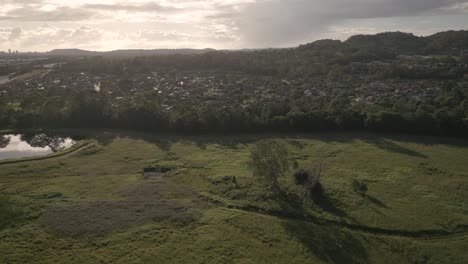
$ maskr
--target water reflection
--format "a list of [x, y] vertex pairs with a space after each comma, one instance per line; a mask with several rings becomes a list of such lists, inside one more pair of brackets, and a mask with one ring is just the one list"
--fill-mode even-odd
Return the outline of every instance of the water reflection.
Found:
[[0, 148], [5, 148], [10, 142], [10, 138], [5, 135], [0, 135]]
[[45, 134], [32, 134], [16, 135], [10, 134], [12, 135], [0, 135], [0, 159], [10, 159], [27, 157], [36, 156], [40, 156], [63, 150], [72, 146], [76, 142], [70, 138], [59, 137], [53, 136], [49, 136]]

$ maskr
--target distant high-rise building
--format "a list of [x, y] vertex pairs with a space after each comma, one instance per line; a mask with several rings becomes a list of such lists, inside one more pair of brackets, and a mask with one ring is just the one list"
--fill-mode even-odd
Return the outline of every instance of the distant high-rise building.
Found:
[[8, 53], [11, 54], [11, 49], [8, 49]]

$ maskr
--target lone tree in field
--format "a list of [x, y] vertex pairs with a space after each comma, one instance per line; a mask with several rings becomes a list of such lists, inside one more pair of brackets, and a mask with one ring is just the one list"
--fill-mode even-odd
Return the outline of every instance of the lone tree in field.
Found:
[[258, 177], [264, 180], [275, 194], [279, 191], [279, 177], [283, 175], [289, 168], [288, 156], [288, 152], [286, 146], [279, 141], [275, 140], [262, 140], [257, 142], [251, 151], [251, 166], [253, 170], [253, 174]]

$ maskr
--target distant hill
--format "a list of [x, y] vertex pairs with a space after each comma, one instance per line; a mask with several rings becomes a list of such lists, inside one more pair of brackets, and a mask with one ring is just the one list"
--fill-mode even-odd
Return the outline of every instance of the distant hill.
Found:
[[98, 54], [98, 52], [89, 51], [85, 50], [77, 49], [54, 49], [54, 50], [47, 52], [43, 53], [46, 55], [53, 56], [93, 56]]
[[412, 54], [416, 53], [421, 50], [421, 47], [425, 47], [427, 43], [426, 39], [422, 37], [418, 37], [414, 35], [409, 33], [395, 32], [389, 32], [387, 33], [382, 33], [374, 35], [358, 35], [350, 37], [345, 43], [355, 48], [363, 49], [367, 49], [372, 52], [373, 51], [377, 52], [380, 50], [391, 53], [406, 54]]
[[379, 53], [380, 52], [394, 54], [430, 54], [434, 53], [441, 54], [458, 54], [461, 49], [468, 49], [468, 31], [462, 31], [450, 31], [438, 33], [427, 37], [419, 37], [410, 33], [394, 32], [389, 32], [372, 35], [358, 35], [350, 37], [350, 38], [344, 42], [354, 48], [367, 49], [371, 52]]
[[464, 31], [452, 31], [442, 32], [429, 36], [425, 38], [428, 42], [426, 46], [426, 52], [433, 52], [443, 50], [450, 50], [455, 53], [461, 49], [468, 50], [468, 31]]
[[0, 53], [0, 58], [17, 57], [53, 57], [57, 56], [62, 57], [90, 57], [99, 56], [121, 58], [128, 58], [142, 56], [195, 55], [217, 52], [225, 54], [228, 53], [245, 53], [251, 52], [268, 54], [279, 52], [279, 53], [286, 52], [285, 55], [289, 56], [287, 52], [291, 51], [298, 52], [297, 56], [304, 55], [309, 58], [314, 57], [321, 57], [324, 59], [339, 55], [342, 57], [347, 56], [354, 60], [369, 60], [393, 58], [398, 55], [427, 55], [436, 54], [459, 55], [461, 51], [468, 53], [468, 30], [462, 30], [460, 31], [449, 31], [437, 33], [430, 36], [420, 37], [410, 33], [396, 32], [388, 32], [371, 35], [356, 35], [351, 37], [345, 41], [335, 40], [319, 40], [293, 48], [244, 49], [238, 50], [191, 49], [134, 49], [107, 51], [102, 52], [77, 49], [57, 49], [47, 52], [39, 52], [21, 53], [16, 55], [12, 55], [7, 53]]
[[463, 51], [468, 53], [468, 31], [450, 31], [438, 33], [427, 37], [419, 37], [410, 33], [396, 32], [388, 32], [371, 35], [356, 35], [351, 37], [345, 41], [331, 40], [319, 40], [314, 42], [299, 46], [299, 51], [303, 52], [312, 53], [315, 57], [324, 53], [326, 58], [337, 53], [342, 55], [347, 54], [346, 56], [356, 61], [374, 60], [383, 59], [391, 59], [398, 55], [431, 55], [435, 54], [444, 55], [458, 55]]
[[152, 50], [138, 49], [118, 50], [101, 52], [97, 51], [90, 51], [78, 49], [57, 49], [44, 53], [45, 55], [52, 56], [99, 56], [122, 57], [150, 56], [161, 55], [171, 55], [180, 54], [185, 55], [198, 54], [202, 54], [211, 51], [215, 51], [212, 49], [154, 49]]

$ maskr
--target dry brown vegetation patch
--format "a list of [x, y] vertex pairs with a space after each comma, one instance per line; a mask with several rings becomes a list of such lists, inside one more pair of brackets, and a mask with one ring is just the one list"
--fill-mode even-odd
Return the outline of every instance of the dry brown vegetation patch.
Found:
[[122, 195], [126, 198], [118, 201], [103, 201], [86, 204], [82, 204], [69, 207], [57, 207], [49, 209], [42, 214], [40, 218], [40, 223], [45, 229], [50, 231], [59, 235], [72, 236], [103, 236], [113, 231], [125, 229], [135, 225], [153, 221], [164, 222], [169, 224], [185, 226], [195, 222], [200, 216], [200, 209], [209, 205], [199, 198], [197, 194], [189, 189], [174, 182], [168, 178], [161, 178], [157, 180], [147, 180], [136, 186], [122, 191]]

